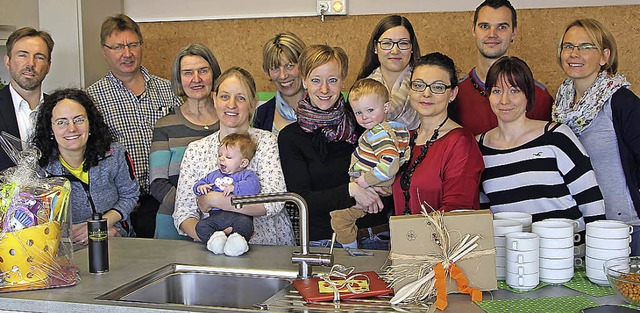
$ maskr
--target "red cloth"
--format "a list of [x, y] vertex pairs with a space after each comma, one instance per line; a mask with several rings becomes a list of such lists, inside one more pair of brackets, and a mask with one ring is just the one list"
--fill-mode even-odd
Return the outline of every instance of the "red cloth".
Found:
[[[493, 128], [497, 127], [498, 124], [496, 116], [491, 109], [488, 98], [481, 95], [479, 91], [474, 88], [472, 81], [472, 75], [478, 81], [475, 68], [458, 84], [459, 92], [453, 104], [456, 105], [457, 117], [457, 122], [464, 127], [468, 129], [475, 135], [483, 133]], [[547, 121], [551, 121], [551, 107], [553, 103], [553, 99], [544, 85], [536, 81], [535, 88], [536, 92], [535, 97], [535, 102], [532, 111], [525, 113], [528, 118]], [[484, 83], [478, 83], [478, 88], [484, 91], [488, 94], [484, 88]]]
[[[409, 206], [413, 215], [421, 212], [420, 203], [425, 201], [438, 210], [447, 211], [466, 208], [479, 209], [479, 186], [481, 174], [484, 169], [483, 159], [474, 137], [469, 130], [462, 128], [456, 128], [437, 140], [429, 149], [424, 160], [418, 165], [412, 176], [410, 188], [410, 201]], [[396, 215], [402, 215], [405, 207], [405, 200], [400, 184], [401, 173], [398, 173], [392, 188]], [[420, 153], [422, 145], [416, 145], [413, 150], [410, 165]]]

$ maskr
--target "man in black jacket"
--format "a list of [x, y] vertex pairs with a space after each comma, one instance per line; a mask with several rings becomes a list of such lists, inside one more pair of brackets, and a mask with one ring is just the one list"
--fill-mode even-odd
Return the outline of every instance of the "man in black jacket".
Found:
[[[50, 70], [51, 60], [51, 55], [54, 43], [49, 33], [28, 27], [24, 27], [13, 32], [7, 40], [7, 54], [4, 58], [4, 64], [10, 74], [9, 84], [0, 90], [0, 131], [4, 131], [27, 142], [34, 129], [37, 116], [37, 110], [44, 97], [41, 87], [42, 82]], [[4, 150], [0, 149], [0, 171], [15, 165], [4, 151]]]

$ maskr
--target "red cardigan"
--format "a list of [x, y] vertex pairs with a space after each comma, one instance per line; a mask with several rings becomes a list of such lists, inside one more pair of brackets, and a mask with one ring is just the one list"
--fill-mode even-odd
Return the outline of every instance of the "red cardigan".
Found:
[[[409, 206], [413, 215], [421, 212], [420, 203], [427, 201], [433, 208], [443, 211], [449, 211], [457, 209], [479, 209], [479, 187], [481, 174], [484, 169], [483, 159], [475, 138], [469, 130], [462, 128], [456, 128], [437, 140], [429, 149], [424, 160], [419, 164], [413, 173], [410, 188], [410, 201]], [[398, 174], [392, 188], [396, 215], [404, 215], [405, 199], [400, 184], [401, 173]], [[413, 149], [411, 163], [420, 153], [422, 146], [416, 145]]]

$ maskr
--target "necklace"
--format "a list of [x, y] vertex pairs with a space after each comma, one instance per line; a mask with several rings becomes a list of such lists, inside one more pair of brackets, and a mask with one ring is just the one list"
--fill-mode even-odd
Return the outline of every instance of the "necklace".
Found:
[[474, 77], [474, 75], [469, 75], [469, 77], [471, 81], [474, 88], [475, 89], [484, 97], [487, 98], [487, 94], [485, 90], [481, 88], [477, 82], [476, 81]]
[[[400, 184], [405, 200], [405, 205], [404, 214], [407, 215], [412, 214], [409, 205], [410, 195], [409, 188], [411, 184], [411, 179], [414, 172], [417, 167], [425, 158], [429, 148], [437, 139], [441, 128], [447, 121], [450, 118], [447, 116], [442, 123], [440, 123], [438, 127], [434, 129], [433, 134], [429, 140], [425, 144], [421, 149], [420, 153], [416, 159], [410, 164], [412, 165], [407, 166], [408, 163], [404, 166], [400, 180]], [[412, 135], [410, 139], [409, 148], [410, 153], [413, 154], [413, 149], [415, 146], [415, 142], [418, 135], [418, 129]]]

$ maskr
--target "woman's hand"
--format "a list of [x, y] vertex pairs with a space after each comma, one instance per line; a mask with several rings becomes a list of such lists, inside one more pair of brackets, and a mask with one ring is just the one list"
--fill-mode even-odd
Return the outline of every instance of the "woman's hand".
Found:
[[88, 242], [88, 237], [87, 222], [81, 222], [83, 223], [73, 224], [71, 227], [71, 235], [73, 243], [78, 244], [86, 245]]
[[352, 181], [349, 185], [349, 192], [350, 196], [354, 198], [358, 206], [362, 209], [368, 213], [373, 214], [380, 212], [384, 207], [382, 202], [379, 196], [373, 188], [362, 188], [356, 183]]

